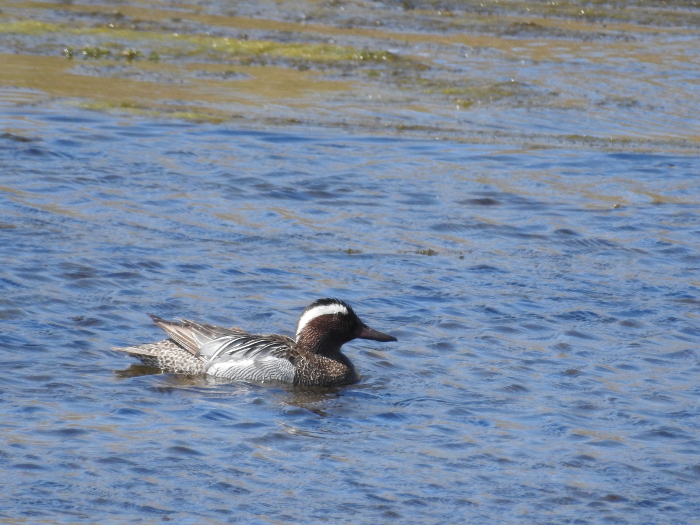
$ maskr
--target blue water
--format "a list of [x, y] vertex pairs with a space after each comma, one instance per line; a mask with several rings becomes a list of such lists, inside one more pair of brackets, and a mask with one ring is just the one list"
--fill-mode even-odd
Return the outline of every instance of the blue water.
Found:
[[[1, 523], [349, 523], [524, 523], [697, 523], [700, 515], [700, 275], [700, 158], [678, 154], [606, 152], [587, 147], [538, 149], [321, 132], [301, 126], [290, 131], [141, 120], [68, 109], [3, 109], [3, 124], [23, 131], [0, 137], [0, 460], [5, 477], [0, 489]], [[163, 338], [146, 313], [240, 326], [255, 332], [291, 333], [303, 307], [326, 295], [346, 299], [369, 325], [400, 338], [392, 346], [358, 340], [344, 347], [363, 377], [359, 384], [333, 391], [298, 391], [161, 374], [109, 348]]]

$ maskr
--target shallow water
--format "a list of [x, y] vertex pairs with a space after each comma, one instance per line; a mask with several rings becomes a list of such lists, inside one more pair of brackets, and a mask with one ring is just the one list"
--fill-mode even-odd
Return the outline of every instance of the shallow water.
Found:
[[0, 11], [0, 85], [30, 90], [33, 105], [50, 106], [56, 101], [104, 111], [171, 118], [231, 123], [237, 126], [321, 127], [327, 130], [426, 139], [445, 138], [462, 142], [545, 147], [589, 147], [618, 151], [662, 151], [699, 154], [700, 128], [696, 115], [700, 73], [700, 9], [693, 0], [629, 0], [583, 6], [570, 0], [440, 0], [365, 1], [345, 0], [264, 0], [231, 2], [218, 0], [124, 0], [117, 3], [100, 0], [69, 0], [56, 2], [10, 1]]
[[[7, 476], [0, 493], [2, 523], [161, 523], [354, 523], [692, 523], [699, 514], [699, 331], [698, 158], [694, 156], [479, 145], [297, 130], [252, 129], [125, 118], [63, 107], [30, 109], [4, 109], [4, 124], [24, 131], [0, 138], [0, 257], [2, 264], [0, 316], [0, 463]], [[368, 324], [398, 336], [399, 344], [353, 342], [345, 347], [363, 377], [359, 384], [331, 392], [308, 392], [158, 374], [109, 349], [113, 346], [152, 341], [163, 336], [145, 313], [240, 325], [253, 331], [290, 333], [303, 306], [322, 295], [346, 298]]]

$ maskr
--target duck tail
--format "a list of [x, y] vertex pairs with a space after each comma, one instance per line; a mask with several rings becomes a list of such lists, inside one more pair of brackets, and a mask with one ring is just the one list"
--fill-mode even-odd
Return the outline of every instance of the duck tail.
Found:
[[193, 355], [177, 343], [171, 339], [167, 339], [156, 343], [152, 343], [128, 347], [114, 347], [112, 350], [126, 353], [138, 359], [144, 364], [155, 368], [159, 368], [166, 372], [192, 374], [192, 375], [204, 373], [204, 363], [202, 359]]

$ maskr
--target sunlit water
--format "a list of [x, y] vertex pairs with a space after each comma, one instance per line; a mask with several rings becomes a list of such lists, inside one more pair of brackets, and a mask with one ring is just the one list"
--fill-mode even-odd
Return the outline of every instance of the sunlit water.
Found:
[[[4, 523], [426, 523], [692, 523], [700, 514], [700, 349], [699, 159], [694, 156], [610, 153], [586, 149], [524, 149], [325, 133], [305, 128], [281, 131], [123, 119], [85, 111], [3, 109], [4, 122], [25, 133], [0, 137], [0, 464], [5, 475], [0, 490], [0, 520]], [[325, 295], [347, 299], [369, 325], [397, 336], [400, 343], [353, 342], [344, 348], [363, 376], [361, 383], [335, 391], [307, 392], [154, 373], [109, 348], [163, 338], [146, 313], [240, 326], [256, 332], [290, 333], [302, 308]]]

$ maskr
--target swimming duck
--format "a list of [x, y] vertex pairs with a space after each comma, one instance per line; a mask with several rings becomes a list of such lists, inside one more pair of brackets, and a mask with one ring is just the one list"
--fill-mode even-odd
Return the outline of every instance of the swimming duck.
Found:
[[154, 343], [112, 349], [127, 353], [141, 360], [144, 364], [162, 369], [167, 372], [191, 374], [205, 374], [229, 379], [262, 382], [279, 382], [302, 386], [337, 386], [355, 383], [360, 379], [351, 361], [341, 351], [342, 345], [356, 338], [386, 342], [398, 340], [394, 337], [370, 328], [363, 323], [348, 304], [338, 299], [326, 298], [317, 300], [303, 311], [297, 325], [295, 338], [276, 334], [266, 335], [251, 334], [239, 328], [226, 328], [182, 319], [178, 322], [168, 321], [149, 314], [155, 323], [168, 334], [169, 339]]

